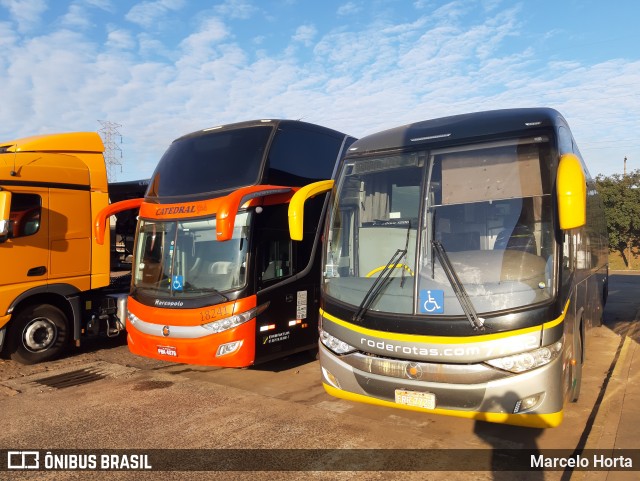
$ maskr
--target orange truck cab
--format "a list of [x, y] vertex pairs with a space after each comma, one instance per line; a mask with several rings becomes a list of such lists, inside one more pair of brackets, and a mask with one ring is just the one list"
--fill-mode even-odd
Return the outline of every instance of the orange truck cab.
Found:
[[[317, 335], [321, 221], [327, 195], [314, 197], [305, 207], [308, 229], [305, 241], [295, 242], [290, 239], [287, 219], [288, 203], [294, 193], [307, 185], [332, 176], [337, 162], [354, 139], [340, 132], [305, 122], [286, 120], [256, 120], [201, 130], [175, 140], [159, 162], [141, 205], [134, 251], [131, 291], [127, 303], [127, 328], [129, 349], [138, 355], [183, 363], [232, 367], [242, 367], [317, 347]], [[119, 208], [115, 204], [102, 213], [96, 224], [99, 240], [107, 217]]]
[[[109, 204], [110, 197], [101, 138], [94, 131], [36, 136], [0, 143], [0, 297], [0, 348], [13, 359], [28, 364], [49, 360], [59, 355], [72, 342], [79, 344], [81, 338], [94, 335], [114, 336], [123, 330], [125, 306], [131, 266], [112, 262], [119, 256], [124, 257], [124, 241], [117, 245], [113, 237], [101, 245], [94, 241], [92, 234], [93, 220], [99, 211]], [[148, 181], [120, 183], [117, 195], [111, 199], [116, 201], [129, 197], [142, 195]], [[133, 229], [126, 233], [119, 217], [115, 224], [120, 240], [133, 239]], [[133, 214], [123, 212], [122, 219], [130, 219]]]

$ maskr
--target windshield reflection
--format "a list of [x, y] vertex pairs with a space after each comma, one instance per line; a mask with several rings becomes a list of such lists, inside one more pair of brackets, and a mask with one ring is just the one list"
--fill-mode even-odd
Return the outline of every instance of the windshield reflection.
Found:
[[556, 244], [553, 230], [550, 170], [552, 156], [551, 145], [547, 137], [535, 137], [458, 147], [436, 151], [424, 151], [388, 156], [357, 159], [347, 163], [342, 173], [329, 227], [323, 286], [328, 297], [356, 306], [361, 306], [376, 279], [399, 248], [406, 254], [390, 266], [391, 276], [376, 292], [376, 298], [365, 304], [369, 309], [386, 312], [431, 315], [465, 315], [460, 299], [440, 260], [433, 252], [433, 244], [441, 245], [460, 284], [456, 289], [466, 291], [474, 309], [479, 313], [488, 313], [549, 301], [553, 295], [553, 269]]
[[140, 220], [140, 230], [134, 264], [134, 286], [139, 289], [154, 291], [154, 295], [170, 295], [174, 297], [193, 297], [238, 289], [246, 284], [246, 268], [250, 214], [242, 211], [236, 217], [232, 239], [222, 242], [216, 240], [216, 217], [194, 220], [165, 222], [145, 220]]

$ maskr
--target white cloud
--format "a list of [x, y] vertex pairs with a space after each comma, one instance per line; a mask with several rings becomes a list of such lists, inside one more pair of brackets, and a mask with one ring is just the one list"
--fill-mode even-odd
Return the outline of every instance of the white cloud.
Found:
[[[0, 49], [7, 49], [13, 46], [18, 40], [18, 36], [10, 22], [0, 22]], [[1, 56], [0, 57], [0, 62], [2, 62], [3, 58], [7, 61], [6, 56]]]
[[293, 41], [301, 43], [307, 46], [312, 45], [312, 41], [317, 34], [317, 28], [313, 25], [302, 25], [297, 28], [295, 33], [292, 38]]
[[45, 0], [0, 0], [0, 5], [9, 11], [11, 17], [17, 24], [17, 28], [20, 33], [24, 33], [32, 29], [39, 24], [42, 14], [47, 10], [47, 6]]
[[226, 0], [221, 4], [216, 6], [214, 10], [217, 14], [231, 18], [248, 19], [255, 13], [259, 11], [259, 9], [248, 1], [244, 0]]
[[181, 69], [187, 65], [194, 65], [196, 66], [208, 61], [217, 55], [215, 49], [221, 42], [229, 36], [229, 30], [224, 22], [220, 19], [216, 17], [212, 17], [203, 20], [198, 30], [181, 41], [180, 48], [182, 54], [177, 64]]
[[77, 4], [71, 4], [66, 14], [62, 17], [61, 22], [64, 26], [71, 28], [85, 29], [89, 28], [93, 25], [88, 17], [88, 13], [85, 6]]
[[86, 4], [97, 8], [105, 11], [109, 11], [110, 12], [114, 10], [114, 7], [111, 1], [112, 0], [83, 0]]
[[111, 49], [129, 51], [135, 48], [136, 42], [129, 31], [124, 29], [116, 28], [109, 31], [107, 37], [106, 46]]
[[339, 7], [336, 12], [338, 16], [347, 16], [352, 15], [358, 13], [363, 10], [361, 6], [354, 2], [347, 2]]
[[171, 11], [178, 11], [184, 6], [185, 2], [184, 0], [156, 0], [152, 1], [145, 1], [133, 6], [125, 16], [126, 19], [131, 22], [146, 28], [151, 28], [162, 18]]

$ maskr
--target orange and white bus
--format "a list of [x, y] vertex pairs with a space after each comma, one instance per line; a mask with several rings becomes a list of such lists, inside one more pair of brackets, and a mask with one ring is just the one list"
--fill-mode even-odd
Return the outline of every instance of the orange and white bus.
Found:
[[[331, 178], [339, 159], [354, 139], [340, 132], [301, 121], [281, 120], [258, 120], [204, 129], [176, 139], [160, 160], [140, 208], [134, 254], [131, 291], [127, 303], [128, 348], [137, 355], [184, 363], [233, 367], [243, 367], [316, 347], [320, 268], [320, 225], [325, 202], [324, 195], [309, 202], [305, 209], [309, 218], [308, 239], [301, 242], [291, 242], [287, 222], [288, 202], [295, 192], [321, 179]], [[97, 225], [99, 231], [106, 216], [118, 209], [117, 203], [104, 212]]]

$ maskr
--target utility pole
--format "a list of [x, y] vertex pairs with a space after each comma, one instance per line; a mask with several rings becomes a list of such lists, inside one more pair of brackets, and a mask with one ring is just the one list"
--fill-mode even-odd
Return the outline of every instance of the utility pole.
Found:
[[112, 182], [116, 180], [115, 166], [120, 166], [120, 170], [122, 173], [122, 165], [120, 159], [122, 159], [122, 150], [115, 140], [118, 136], [120, 139], [120, 143], [122, 143], [122, 136], [118, 130], [121, 125], [107, 120], [97, 120], [103, 126], [98, 132], [102, 138], [105, 149], [104, 155], [107, 168], [107, 173], [108, 181]]
[[625, 156], [624, 159], [623, 176], [626, 176], [626, 170], [627, 156]]

